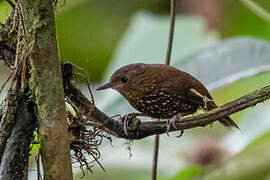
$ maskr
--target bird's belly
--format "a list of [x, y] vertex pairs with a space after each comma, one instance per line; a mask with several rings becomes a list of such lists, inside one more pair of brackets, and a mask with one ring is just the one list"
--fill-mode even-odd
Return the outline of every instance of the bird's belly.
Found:
[[191, 114], [197, 111], [198, 105], [189, 103], [185, 101], [182, 101], [170, 99], [163, 100], [161, 99], [157, 100], [153, 99], [151, 100], [147, 100], [143, 101], [142, 99], [131, 105], [143, 114], [147, 116], [154, 117], [152, 118], [166, 119], [170, 118], [177, 114], [185, 114], [183, 115]]

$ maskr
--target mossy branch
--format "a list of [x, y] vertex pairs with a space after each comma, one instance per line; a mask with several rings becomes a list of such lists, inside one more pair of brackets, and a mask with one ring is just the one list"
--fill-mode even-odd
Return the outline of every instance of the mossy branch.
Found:
[[16, 121], [13, 127], [12, 126], [12, 131], [10, 136], [5, 146], [5, 152], [3, 153], [3, 157], [1, 161], [0, 170], [0, 174], [1, 179], [15, 180], [20, 179], [27, 179], [28, 167], [28, 159], [30, 155], [29, 152], [31, 148], [30, 145], [34, 137], [34, 131], [36, 128], [35, 104], [30, 100], [27, 95], [23, 95], [19, 98], [21, 98], [16, 119], [13, 119]]
[[[120, 138], [131, 139], [139, 139], [156, 134], [162, 134], [167, 132], [167, 128], [166, 121], [152, 122], [154, 121], [144, 122], [140, 122], [140, 120], [135, 118], [133, 119], [131, 124], [128, 128], [128, 136], [124, 132], [123, 126], [116, 121], [107, 116], [106, 114], [101, 111], [92, 103], [75, 87], [71, 83], [67, 83], [65, 90], [66, 96], [75, 105], [77, 112], [81, 113], [88, 121], [90, 125], [100, 128], [112, 135]], [[210, 111], [197, 115], [190, 117], [183, 117], [180, 121], [176, 121], [175, 125], [178, 129], [171, 128], [170, 131], [175, 131], [188, 129], [205, 126], [214, 122], [222, 117], [226, 117], [232, 114], [253, 106], [259, 103], [261, 103], [270, 98], [270, 85], [257, 90], [256, 90], [233, 101], [223, 105]]]

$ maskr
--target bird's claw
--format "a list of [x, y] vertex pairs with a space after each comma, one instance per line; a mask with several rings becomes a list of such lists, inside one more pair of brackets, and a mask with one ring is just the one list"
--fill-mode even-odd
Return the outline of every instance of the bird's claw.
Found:
[[171, 124], [176, 130], [177, 128], [175, 124], [175, 120], [176, 121], [178, 117], [179, 116], [175, 115], [170, 119], [168, 119], [166, 124], [167, 126], [167, 132], [166, 132], [169, 137], [169, 131], [171, 127]]
[[[109, 118], [114, 119], [115, 117], [119, 117], [119, 120], [121, 119], [121, 115], [119, 114], [117, 114], [112, 116]], [[119, 122], [120, 122], [121, 121], [119, 121]]]
[[125, 134], [128, 135], [127, 126], [128, 128], [129, 120], [129, 115], [126, 115], [125, 114], [124, 118], [123, 122], [124, 120], [123, 125]]
[[183, 133], [184, 135], [184, 130], [182, 129], [181, 128], [180, 133], [178, 136], [175, 137], [178, 138], [182, 137]]
[[124, 133], [127, 135], [128, 135], [128, 130], [127, 130], [129, 125], [130, 119], [131, 119], [139, 115], [140, 114], [133, 113], [135, 114], [129, 114], [125, 115], [119, 119], [119, 123], [122, 124], [123, 124]]
[[[171, 119], [168, 119], [166, 125], [167, 123], [167, 133], [166, 131], [168, 137], [169, 135], [169, 131], [171, 127], [171, 124], [176, 130], [177, 128], [175, 124], [175, 123], [178, 118], [180, 118], [182, 117], [178, 115], [174, 115]], [[175, 137], [177, 137], [177, 138], [181, 137], [184, 133], [184, 131], [182, 128], [181, 131], [179, 135]]]
[[123, 124], [124, 133], [127, 135], [128, 135], [127, 129], [129, 122], [130, 116], [129, 118], [130, 114], [126, 114], [128, 115], [125, 115], [119, 119], [119, 123], [122, 124]]

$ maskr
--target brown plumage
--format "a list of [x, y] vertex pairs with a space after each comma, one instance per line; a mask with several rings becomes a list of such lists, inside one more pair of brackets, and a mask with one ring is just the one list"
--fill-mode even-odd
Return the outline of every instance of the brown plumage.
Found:
[[[161, 119], [169, 119], [178, 114], [182, 115], [182, 116], [195, 113], [200, 108], [207, 111], [216, 108], [217, 106], [208, 91], [202, 83], [189, 74], [179, 70], [173, 67], [161, 64], [149, 64], [138, 63], [134, 64], [130, 64], [123, 67], [114, 72], [110, 79], [110, 82], [98, 88], [97, 90], [112, 88], [121, 93], [129, 102], [132, 106], [142, 113], [143, 116], [148, 116]], [[218, 120], [226, 127], [239, 127], [228, 117]]]

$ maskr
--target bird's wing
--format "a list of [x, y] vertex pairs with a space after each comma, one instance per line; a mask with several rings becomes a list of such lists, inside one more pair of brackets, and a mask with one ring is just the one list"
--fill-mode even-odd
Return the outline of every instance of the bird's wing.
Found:
[[207, 105], [212, 107], [210, 109], [216, 107], [215, 103], [214, 103], [210, 94], [207, 89], [206, 89], [202, 83], [189, 74], [171, 67], [170, 69], [166, 68], [168, 69], [163, 69], [159, 72], [156, 73], [156, 78], [154, 78], [158, 81], [156, 83], [161, 87], [157, 88], [159, 89], [165, 93], [177, 98], [180, 99], [184, 100], [191, 103], [194, 103], [201, 106], [205, 106], [206, 102], [208, 102]]

